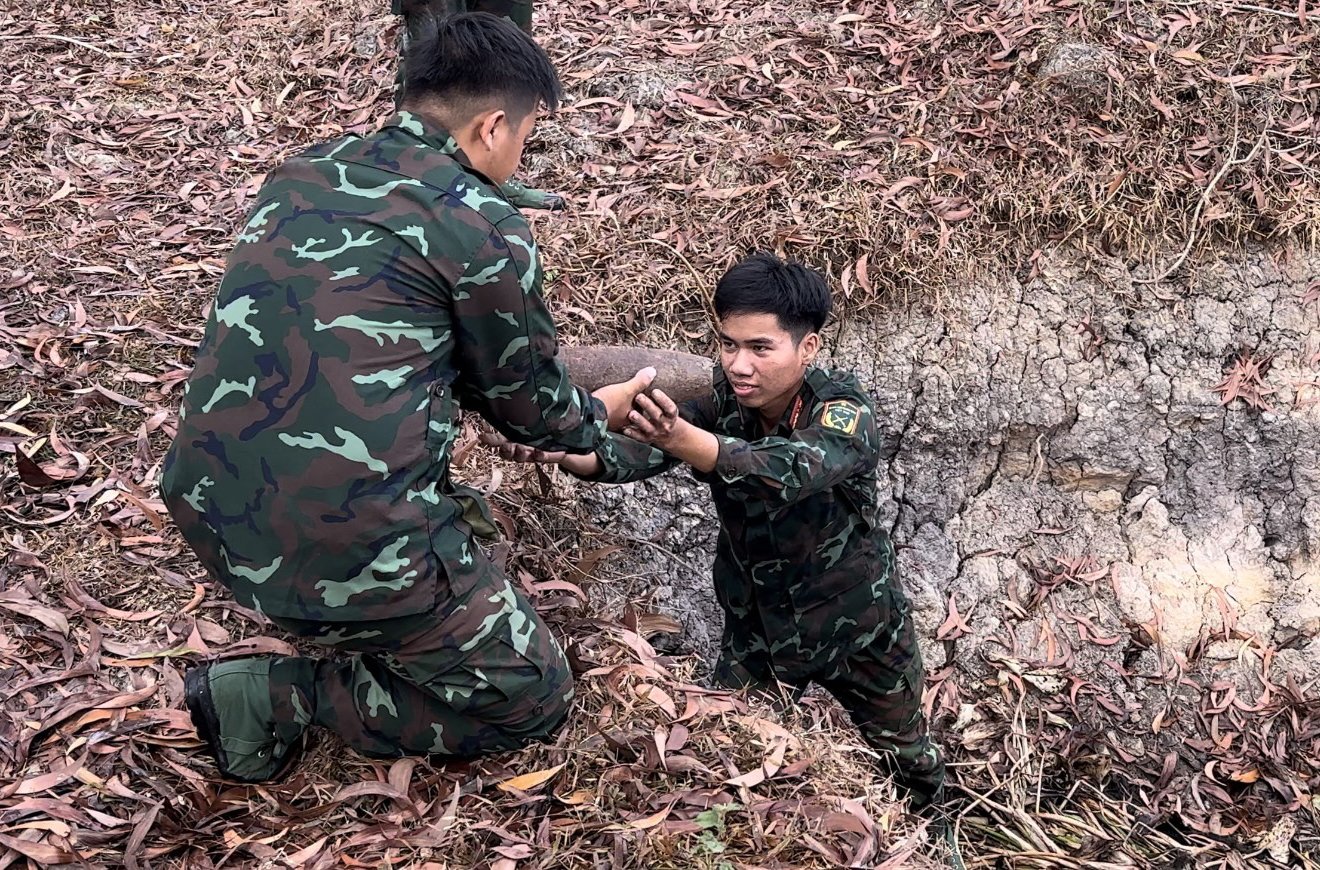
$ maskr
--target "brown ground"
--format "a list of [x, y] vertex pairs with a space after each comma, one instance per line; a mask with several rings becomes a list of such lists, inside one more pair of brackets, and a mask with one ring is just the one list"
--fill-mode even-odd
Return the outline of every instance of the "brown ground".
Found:
[[[301, 145], [372, 125], [389, 110], [393, 27], [384, 4], [353, 0], [277, 5], [14, 1], [0, 15], [0, 627], [0, 866], [78, 862], [91, 866], [621, 866], [920, 866], [928, 835], [894, 803], [828, 705], [811, 703], [792, 720], [686, 683], [691, 664], [656, 655], [643, 638], [665, 628], [663, 620], [613, 608], [566, 587], [608, 572], [607, 542], [583, 537], [574, 506], [545, 501], [540, 483], [508, 470], [496, 498], [519, 532], [512, 556], [523, 582], [572, 639], [583, 671], [580, 709], [556, 745], [467, 765], [367, 762], [323, 739], [290, 781], [257, 789], [217, 783], [180, 709], [181, 671], [189, 660], [279, 647], [199, 572], [166, 519], [154, 490], [182, 379], [233, 234], [268, 166]], [[710, 275], [750, 244], [775, 245], [826, 266], [853, 308], [933, 297], [972, 266], [1027, 269], [1047, 237], [1125, 251], [1156, 274], [1179, 274], [1181, 251], [1275, 240], [1316, 241], [1320, 145], [1312, 18], [1252, 12], [1243, 4], [1043, 2], [932, 4], [625, 1], [554, 5], [538, 22], [538, 36], [561, 64], [572, 99], [541, 131], [524, 177], [570, 194], [572, 215], [537, 219], [553, 301], [568, 334], [701, 342]], [[964, 806], [965, 851], [971, 866], [1260, 866], [1242, 829], [1210, 834], [1142, 818], [1078, 773], [1074, 792], [1044, 813], [1029, 787], [1039, 758], [1023, 708], [1010, 703], [993, 747], [962, 750], [960, 774], [977, 798]], [[1299, 698], [1278, 710], [1295, 751], [1315, 751], [1314, 702]], [[474, 449], [466, 473], [488, 480], [490, 460]], [[554, 770], [546, 781], [497, 784], [517, 775]], [[1296, 861], [1316, 842], [1306, 831], [1292, 843]], [[1013, 785], [996, 789], [990, 779], [1009, 770]], [[1057, 47], [1092, 41], [1107, 52]]]

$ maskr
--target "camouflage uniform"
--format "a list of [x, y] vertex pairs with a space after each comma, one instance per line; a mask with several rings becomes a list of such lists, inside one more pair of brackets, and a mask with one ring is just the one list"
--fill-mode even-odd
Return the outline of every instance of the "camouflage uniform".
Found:
[[540, 257], [524, 217], [475, 171], [450, 135], [423, 116], [404, 112], [371, 137], [351, 136], [311, 148], [270, 173], [230, 258], [185, 390], [176, 439], [166, 459], [161, 486], [170, 512], [203, 564], [241, 602], [297, 634], [358, 655], [341, 662], [285, 657], [269, 664], [269, 698], [253, 698], [252, 710], [274, 706], [273, 731], [286, 746], [310, 723], [333, 728], [354, 747], [376, 755], [418, 751], [463, 754], [504, 749], [549, 733], [565, 714], [573, 689], [562, 651], [532, 608], [473, 542], [474, 533], [495, 534], [483, 499], [450, 479], [449, 462], [459, 427], [459, 405], [481, 413], [512, 441], [585, 454], [602, 442], [607, 417], [602, 402], [573, 386], [557, 357], [556, 331], [542, 298]]
[[[848, 711], [869, 743], [895, 761], [896, 772], [918, 803], [932, 799], [943, 781], [943, 758], [930, 739], [920, 704], [924, 673], [909, 605], [897, 578], [893, 545], [877, 518], [878, 435], [870, 401], [851, 374], [808, 368], [801, 390], [774, 431], [763, 435], [758, 417], [742, 408], [717, 366], [712, 397], [684, 404], [682, 417], [719, 437], [720, 451], [714, 473], [694, 475], [710, 486], [720, 520], [713, 584], [726, 618], [715, 679], [726, 686], [764, 685], [774, 680], [803, 687], [812, 680], [829, 690]], [[612, 433], [598, 452], [604, 467], [598, 481], [620, 483], [652, 477], [678, 463], [658, 449]]]

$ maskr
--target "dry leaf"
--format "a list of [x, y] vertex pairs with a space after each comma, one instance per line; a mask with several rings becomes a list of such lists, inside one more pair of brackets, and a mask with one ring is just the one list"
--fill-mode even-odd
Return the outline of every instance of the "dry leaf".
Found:
[[68, 635], [70, 628], [67, 618], [61, 613], [52, 608], [23, 599], [13, 597], [13, 593], [0, 594], [0, 608], [15, 613], [29, 617], [64, 635]]
[[635, 125], [637, 118], [637, 113], [633, 103], [628, 103], [623, 109], [618, 126], [609, 135], [619, 135], [629, 130]]
[[553, 777], [564, 768], [565, 764], [562, 763], [553, 767], [516, 776], [497, 784], [498, 788], [507, 792], [528, 791], [544, 783]]
[[612, 830], [616, 831], [625, 830], [647, 830], [661, 824], [668, 816], [672, 810], [672, 804], [649, 816], [620, 824], [607, 826], [605, 830]]
[[956, 640], [972, 631], [959, 612], [954, 594], [950, 593], [948, 601], [948, 614], [945, 621], [938, 628], [936, 634], [937, 640]]
[[325, 847], [330, 838], [327, 834], [306, 847], [279, 859], [291, 868], [302, 868], [312, 863]]
[[0, 845], [30, 859], [41, 866], [48, 866], [66, 864], [79, 860], [77, 856], [72, 852], [43, 843], [30, 841], [0, 833]]
[[594, 792], [587, 790], [576, 790], [564, 796], [556, 795], [556, 799], [565, 805], [576, 806], [594, 802], [596, 796]]
[[634, 687], [634, 692], [638, 698], [650, 701], [660, 708], [672, 720], [677, 718], [678, 714], [673, 700], [668, 693], [651, 684], [640, 684]]

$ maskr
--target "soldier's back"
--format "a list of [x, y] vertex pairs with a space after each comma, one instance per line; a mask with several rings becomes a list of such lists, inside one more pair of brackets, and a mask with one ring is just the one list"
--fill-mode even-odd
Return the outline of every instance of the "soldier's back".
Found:
[[458, 376], [453, 298], [475, 251], [487, 248], [498, 224], [525, 226], [519, 214], [458, 160], [453, 140], [405, 113], [375, 136], [351, 136], [307, 150], [272, 172], [238, 238], [211, 313], [181, 410], [179, 432], [161, 483], [172, 513], [199, 556], [243, 601], [273, 615], [307, 619], [378, 619], [424, 611], [435, 605], [437, 580], [443, 573], [432, 530], [452, 526], [453, 503], [442, 496], [457, 414], [453, 385]]

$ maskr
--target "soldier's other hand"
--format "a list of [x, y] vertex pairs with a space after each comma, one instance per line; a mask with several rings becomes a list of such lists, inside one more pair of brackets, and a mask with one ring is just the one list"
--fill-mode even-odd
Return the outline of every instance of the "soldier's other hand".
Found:
[[563, 212], [567, 210], [567, 201], [562, 195], [555, 193], [546, 193], [542, 203], [539, 207], [552, 212]]
[[504, 459], [524, 463], [557, 464], [567, 455], [563, 451], [546, 451], [515, 443], [496, 432], [482, 432], [478, 438], [481, 442], [496, 449], [497, 453]]
[[623, 433], [629, 437], [663, 448], [673, 439], [681, 422], [676, 404], [662, 390], [656, 390], [649, 396], [640, 393], [634, 400], [633, 410], [629, 414]]
[[656, 368], [648, 366], [640, 370], [629, 381], [604, 386], [594, 391], [592, 395], [604, 402], [608, 415], [608, 428], [613, 431], [618, 431], [624, 426], [635, 398], [651, 385], [656, 376]]

